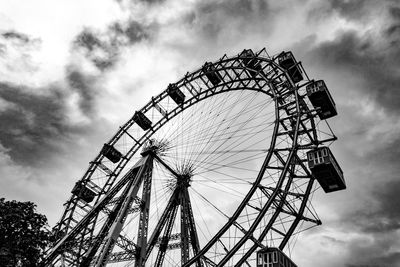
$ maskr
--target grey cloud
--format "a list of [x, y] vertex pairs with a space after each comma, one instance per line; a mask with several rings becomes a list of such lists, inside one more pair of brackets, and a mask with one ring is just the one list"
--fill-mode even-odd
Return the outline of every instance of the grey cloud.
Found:
[[328, 241], [329, 243], [333, 243], [341, 246], [345, 245], [345, 242], [339, 239], [329, 236], [324, 235], [323, 238], [324, 239]]
[[27, 48], [32, 47], [36, 47], [41, 44], [41, 39], [39, 38], [34, 38], [26, 34], [12, 30], [7, 30], [9, 31], [3, 31], [0, 35], [0, 53], [2, 52], [6, 52], [6, 48], [5, 43], [10, 43], [14, 45], [12, 46], [18, 47], [22, 47]]
[[[342, 216], [341, 225], [345, 230], [342, 231], [356, 233], [360, 237], [365, 237], [359, 239], [355, 238], [345, 242], [350, 257], [346, 258], [348, 263], [346, 266], [350, 267], [373, 266], [379, 267], [383, 266], [392, 267], [399, 266], [400, 262], [400, 251], [396, 250], [399, 244], [400, 216], [400, 197], [399, 193], [400, 187], [400, 180], [396, 179], [388, 182], [381, 183], [370, 193], [373, 202], [369, 203], [355, 211], [350, 211], [346, 214]], [[373, 177], [377, 179], [382, 179], [382, 177]]]
[[94, 114], [95, 108], [95, 95], [99, 93], [95, 87], [96, 77], [86, 74], [81, 71], [75, 66], [68, 66], [66, 69], [66, 78], [71, 90], [76, 92], [80, 95], [79, 104], [80, 109], [86, 114], [90, 116]]
[[[338, 212], [340, 217], [333, 228], [344, 233], [351, 233], [343, 246], [346, 250], [348, 255], [343, 258], [348, 267], [372, 266], [377, 267], [385, 266], [390, 267], [400, 266], [400, 261], [398, 247], [400, 224], [400, 193], [399, 167], [397, 161], [400, 155], [400, 138], [374, 142], [365, 137], [379, 124], [373, 116], [369, 117], [360, 116], [356, 107], [342, 105], [342, 114], [347, 114], [347, 118], [341, 118], [348, 123], [342, 125], [343, 129], [337, 129], [348, 135], [340, 137], [349, 146], [341, 148], [342, 153], [350, 160], [342, 165], [349, 169], [345, 172], [349, 183], [348, 194], [363, 192], [363, 200], [367, 199], [370, 203], [363, 203], [361, 199], [354, 199], [354, 195], [347, 198], [353, 202]], [[301, 57], [306, 59], [308, 65], [321, 72], [332, 72], [336, 80], [336, 85], [341, 91], [334, 92], [344, 99], [350, 96], [357, 96], [375, 102], [376, 109], [385, 111], [388, 116], [388, 121], [397, 117], [400, 112], [400, 77], [397, 72], [400, 68], [400, 47], [393, 44], [400, 39], [394, 32], [389, 36], [385, 30], [398, 23], [392, 11], [387, 8], [385, 15], [383, 29], [377, 36], [370, 33], [361, 34], [354, 31], [339, 32], [332, 41], [318, 43], [310, 36], [299, 45], [299, 50], [308, 51]], [[359, 145], [374, 148], [369, 151]], [[344, 78], [350, 80], [340, 80], [342, 74]], [[354, 89], [356, 93], [349, 92]]]
[[[22, 86], [12, 83], [0, 82], [0, 100], [3, 104], [0, 110], [0, 120], [2, 124], [0, 131], [0, 146], [13, 162], [22, 166], [46, 166], [47, 162], [55, 155], [65, 152], [66, 146], [72, 147], [74, 136], [87, 134], [88, 129], [93, 121], [97, 119], [95, 98], [100, 89], [95, 86], [99, 77], [87, 74], [76, 65], [70, 64], [65, 67], [65, 75], [66, 85], [58, 84], [47, 85], [43, 88], [35, 88], [27, 86]], [[89, 121], [83, 125], [74, 124], [67, 115], [71, 107], [67, 105], [72, 93], [76, 93], [78, 97], [78, 108]], [[89, 52], [102, 48], [101, 40], [96, 39], [96, 35], [91, 35], [89, 31], [85, 31], [76, 41]], [[24, 47], [36, 41], [27, 36], [13, 32], [8, 32], [0, 36], [6, 41], [17, 40], [16, 44]], [[35, 94], [35, 90], [40, 91]]]
[[[76, 92], [78, 96], [78, 107], [86, 117], [92, 120], [96, 120], [95, 103], [95, 95], [99, 93], [95, 91], [96, 77], [88, 75], [80, 71], [77, 67], [69, 66], [66, 70], [67, 87], [59, 85], [49, 85], [45, 88], [30, 88], [8, 83], [0, 83], [0, 100], [7, 104], [0, 111], [0, 120], [2, 124], [0, 131], [0, 144], [5, 148], [7, 153], [15, 163], [22, 165], [33, 166], [45, 166], [51, 157], [59, 153], [64, 149], [66, 144], [71, 147], [74, 135], [85, 135], [87, 130], [90, 125], [76, 125], [67, 118], [70, 107], [67, 107], [67, 101], [72, 92]], [[33, 90], [39, 90], [43, 93], [34, 93]]]
[[104, 45], [103, 44], [102, 42], [93, 31], [87, 28], [84, 28], [80, 34], [75, 38], [75, 45], [86, 48], [89, 52], [90, 52], [96, 49], [102, 49]]
[[162, 3], [166, 1], [167, 0], [138, 0], [141, 2], [147, 3], [151, 5], [156, 4]]
[[239, 33], [250, 26], [254, 30], [262, 26], [265, 21], [269, 19], [270, 11], [268, 1], [235, 0], [231, 1], [223, 0], [225, 1], [202, 1], [198, 3], [193, 12], [192, 12], [184, 17], [184, 22], [192, 26], [203, 35], [208, 38], [216, 38], [222, 30], [226, 30], [235, 27], [235, 32]]
[[3, 33], [2, 32], [2, 37], [6, 39], [17, 39], [25, 43], [27, 43], [31, 40], [30, 39], [27, 35], [13, 31], [8, 31]]
[[389, 22], [385, 31], [387, 39], [393, 47], [398, 47], [400, 43], [400, 7], [395, 7], [393, 6], [389, 8], [389, 13], [390, 17]]
[[200, 14], [214, 13], [219, 14], [224, 14], [231, 17], [236, 18], [248, 18], [252, 17], [257, 14], [264, 14], [269, 10], [268, 5], [268, 1], [264, 1], [262, 0], [258, 1], [244, 0], [238, 0], [230, 1], [224, 0], [226, 1], [213, 2], [215, 1], [208, 1], [200, 3], [198, 8]]
[[391, 6], [389, 9], [390, 15], [395, 19], [400, 20], [400, 7]]
[[[385, 166], [389, 164], [393, 164], [390, 166], [395, 167], [396, 173], [397, 176], [400, 172], [400, 165], [398, 164], [398, 160], [400, 157], [400, 136], [398, 136], [393, 140], [386, 140], [388, 139], [384, 140], [387, 141], [387, 145], [381, 148], [376, 150], [375, 153], [379, 155], [377, 155], [376, 159], [378, 159], [380, 163], [381, 161], [383, 166]], [[395, 178], [400, 178], [399, 176]], [[373, 155], [368, 155], [371, 156]]]
[[[162, 3], [166, 1], [167, 0], [137, 0], [140, 2], [146, 3], [150, 5], [152, 5]], [[116, 0], [117, 2], [121, 4], [125, 2], [132, 2], [136, 0]]]
[[378, 211], [374, 214], [377, 222], [376, 227], [364, 229], [367, 231], [390, 231], [400, 229], [400, 193], [400, 180], [394, 180], [379, 186], [373, 194], [374, 194], [375, 199], [379, 201], [379, 207]]
[[394, 34], [400, 34], [400, 25], [391, 25], [391, 26], [387, 28], [386, 32], [388, 36], [392, 36]]
[[369, 259], [364, 260], [364, 263], [358, 264], [346, 264], [346, 267], [394, 267], [399, 266], [400, 262], [400, 252], [390, 252], [382, 256], [370, 258], [365, 257]]
[[84, 54], [98, 69], [103, 71], [113, 66], [116, 61], [117, 51], [117, 47], [113, 44], [109, 43], [108, 40], [104, 40], [104, 38], [101, 33], [96, 32], [92, 29], [84, 28], [81, 33], [77, 35], [73, 44], [73, 50], [82, 50]]
[[33, 60], [32, 62], [31, 52], [40, 49], [41, 42], [41, 38], [34, 38], [28, 35], [12, 30], [0, 32], [0, 57], [5, 60], [2, 62], [5, 68], [14, 72], [23, 71], [37, 71], [38, 66]]
[[144, 25], [134, 20], [129, 20], [122, 22], [115, 22], [110, 25], [105, 33], [109, 40], [109, 45], [116, 48], [126, 46], [132, 45], [143, 40], [146, 40], [151, 38], [158, 26], [154, 23], [149, 25]]
[[383, 267], [379, 265], [377, 265], [363, 264], [359, 265], [361, 264], [346, 264], [346, 267]]
[[144, 25], [134, 20], [127, 20], [129, 21], [115, 22], [109, 25], [108, 28], [102, 31], [98, 31], [89, 28], [85, 28], [77, 35], [73, 44], [73, 50], [82, 50], [84, 54], [99, 70], [104, 71], [114, 66], [118, 60], [122, 49], [141, 41], [149, 39], [157, 28], [156, 24], [148, 25]]
[[377, 210], [370, 210], [366, 207], [362, 210], [357, 211], [349, 214], [348, 219], [348, 223], [352, 227], [357, 227], [360, 232], [367, 234], [371, 234], [378, 235], [390, 232], [393, 232], [400, 229], [399, 217], [398, 214], [394, 215], [392, 210], [399, 207], [395, 205], [400, 201], [399, 197], [392, 195], [394, 203], [389, 203], [385, 202], [385, 199], [376, 199], [381, 202], [378, 204], [381, 205]]
[[136, 21], [129, 21], [125, 27], [125, 29], [122, 27], [119, 28], [122, 29], [121, 33], [126, 35], [127, 38], [129, 43], [132, 44], [141, 41], [141, 40], [149, 38], [149, 34], [148, 34], [146, 29], [143, 26], [143, 25]]
[[142, 2], [146, 2], [152, 4], [158, 3], [165, 2], [165, 0], [141, 0]]
[[399, 266], [400, 264], [400, 252], [390, 252], [386, 255], [373, 259], [372, 261], [380, 263], [379, 264], [378, 266], [389, 266], [387, 267], [394, 266]]
[[0, 83], [0, 98], [10, 104], [0, 112], [0, 120], [2, 124], [0, 131], [0, 142], [12, 160], [18, 164], [30, 166], [44, 166], [49, 156], [57, 152], [61, 149], [59, 142], [67, 139], [72, 134], [84, 131], [78, 127], [69, 124], [65, 116], [64, 95], [60, 89], [54, 86], [48, 95], [40, 95], [29, 92], [28, 88], [5, 83]]
[[363, 22], [368, 22], [368, 21], [376, 18], [376, 16], [381, 16], [380, 10], [389, 7], [393, 5], [398, 4], [398, 0], [384, 0], [380, 1], [370, 0], [332, 0], [328, 1], [323, 1], [317, 2], [310, 10], [308, 14], [308, 20], [316, 20], [323, 19], [332, 14], [337, 14], [341, 17], [345, 19], [350, 21]]
[[369, 0], [354, 0], [350, 1], [344, 0], [331, 0], [330, 3], [332, 10], [333, 10], [339, 13], [344, 17], [345, 17], [349, 19], [359, 19], [366, 15], [367, 11], [367, 6], [370, 5], [375, 4], [373, 3], [377, 1]]
[[335, 40], [326, 42], [319, 45], [310, 51], [308, 57], [313, 59], [317, 64], [321, 64], [340, 71], [350, 73], [363, 82], [361, 94], [372, 98], [384, 108], [392, 112], [400, 113], [400, 77], [396, 72], [400, 67], [400, 62], [396, 59], [400, 58], [400, 47], [391, 45], [387, 47], [381, 47], [381, 45], [375, 43], [373, 37], [367, 36], [359, 36], [356, 32], [348, 31], [340, 34]]

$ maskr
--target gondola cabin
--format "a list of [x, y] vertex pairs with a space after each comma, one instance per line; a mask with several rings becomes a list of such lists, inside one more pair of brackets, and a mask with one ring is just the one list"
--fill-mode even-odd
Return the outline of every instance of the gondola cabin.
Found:
[[185, 100], [185, 96], [181, 90], [174, 84], [169, 84], [167, 90], [167, 94], [173, 99], [175, 103], [179, 105], [183, 104], [184, 100]]
[[278, 64], [287, 71], [294, 83], [296, 83], [302, 80], [303, 80], [302, 72], [299, 65], [295, 59], [291, 51], [287, 52], [282, 52], [278, 57]]
[[206, 76], [209, 80], [214, 86], [219, 84], [222, 80], [222, 78], [218, 72], [219, 71], [216, 71], [215, 67], [212, 62], [207, 62], [203, 65], [202, 70]]
[[338, 114], [336, 108], [335, 103], [328, 90], [323, 80], [319, 80], [311, 83], [306, 86], [307, 95], [315, 109], [318, 109], [318, 115], [321, 120], [329, 118]]
[[151, 128], [152, 122], [140, 111], [136, 111], [133, 117], [133, 121], [140, 127], [145, 131]]
[[308, 165], [312, 173], [315, 177], [325, 192], [327, 193], [336, 191], [346, 189], [346, 186], [343, 173], [335, 158], [328, 147], [320, 147], [316, 149], [307, 152]]
[[250, 49], [246, 49], [239, 55], [245, 67], [248, 68], [248, 73], [254, 78], [261, 70], [262, 72], [262, 67], [260, 62], [259, 60], [255, 58], [255, 56], [254, 52]]
[[111, 161], [111, 162], [116, 163], [120, 160], [122, 156], [121, 152], [120, 152], [111, 145], [105, 143], [102, 149], [102, 153], [105, 157]]
[[268, 248], [262, 249], [258, 251], [256, 256], [257, 258], [257, 267], [297, 267], [297, 266], [286, 254], [282, 252], [279, 248], [270, 247]]
[[88, 203], [92, 202], [94, 198], [96, 195], [97, 194], [86, 186], [82, 185], [81, 182], [77, 182], [74, 187], [71, 193], [75, 195], [80, 199]]
[[241, 55], [239, 55], [242, 60], [243, 63], [246, 67], [249, 66], [250, 61], [252, 61], [253, 60], [255, 56], [254, 52], [250, 49], [246, 49], [244, 50], [239, 54]]

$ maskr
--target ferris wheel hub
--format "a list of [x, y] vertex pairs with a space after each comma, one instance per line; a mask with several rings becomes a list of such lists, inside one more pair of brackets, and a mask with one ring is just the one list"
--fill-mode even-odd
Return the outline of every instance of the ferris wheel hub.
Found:
[[162, 157], [163, 153], [167, 151], [169, 146], [169, 142], [165, 140], [162, 140], [150, 139], [144, 147], [141, 153], [142, 156], [145, 156], [151, 153]]

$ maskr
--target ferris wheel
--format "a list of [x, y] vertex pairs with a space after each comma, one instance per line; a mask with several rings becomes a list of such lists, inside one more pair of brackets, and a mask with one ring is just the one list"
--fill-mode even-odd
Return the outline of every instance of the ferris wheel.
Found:
[[134, 114], [100, 150], [81, 179], [76, 183], [60, 220], [54, 229], [57, 239], [42, 263], [46, 266], [256, 266], [256, 250], [272, 247], [290, 250], [300, 231], [322, 224], [311, 204], [311, 199], [319, 184], [327, 192], [345, 189], [343, 174], [328, 147], [336, 138], [325, 119], [336, 115], [335, 105], [323, 81], [310, 80], [300, 62], [296, 61], [290, 51], [271, 56], [263, 49], [257, 52], [248, 49], [233, 57], [224, 56], [215, 62], [206, 62], [202, 67], [170, 85]]

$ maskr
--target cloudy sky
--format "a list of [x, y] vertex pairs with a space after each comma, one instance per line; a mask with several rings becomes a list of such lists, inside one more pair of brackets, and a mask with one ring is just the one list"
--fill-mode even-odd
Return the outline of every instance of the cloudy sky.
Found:
[[234, 55], [246, 48], [257, 50], [266, 47], [270, 55], [290, 49], [303, 64], [311, 77], [325, 80], [337, 104], [339, 115], [329, 121], [339, 139], [331, 148], [345, 173], [348, 189], [334, 194], [318, 193], [313, 202], [324, 224], [301, 235], [292, 256], [300, 267], [337, 266], [353, 267], [370, 266], [400, 266], [400, 102], [400, 2], [396, 0], [320, 0], [284, 0], [280, 1], [236, 0], [207, 1], [193, 0], [88, 0], [84, 1], [70, 0], [0, 0], [0, 197], [37, 202], [38, 211], [47, 215], [51, 226], [55, 224], [62, 212], [62, 205], [69, 196], [72, 186], [86, 169], [88, 163], [117, 129], [139, 108], [171, 82], [176, 81], [188, 71], [196, 69], [206, 61], [213, 61], [225, 54]]

